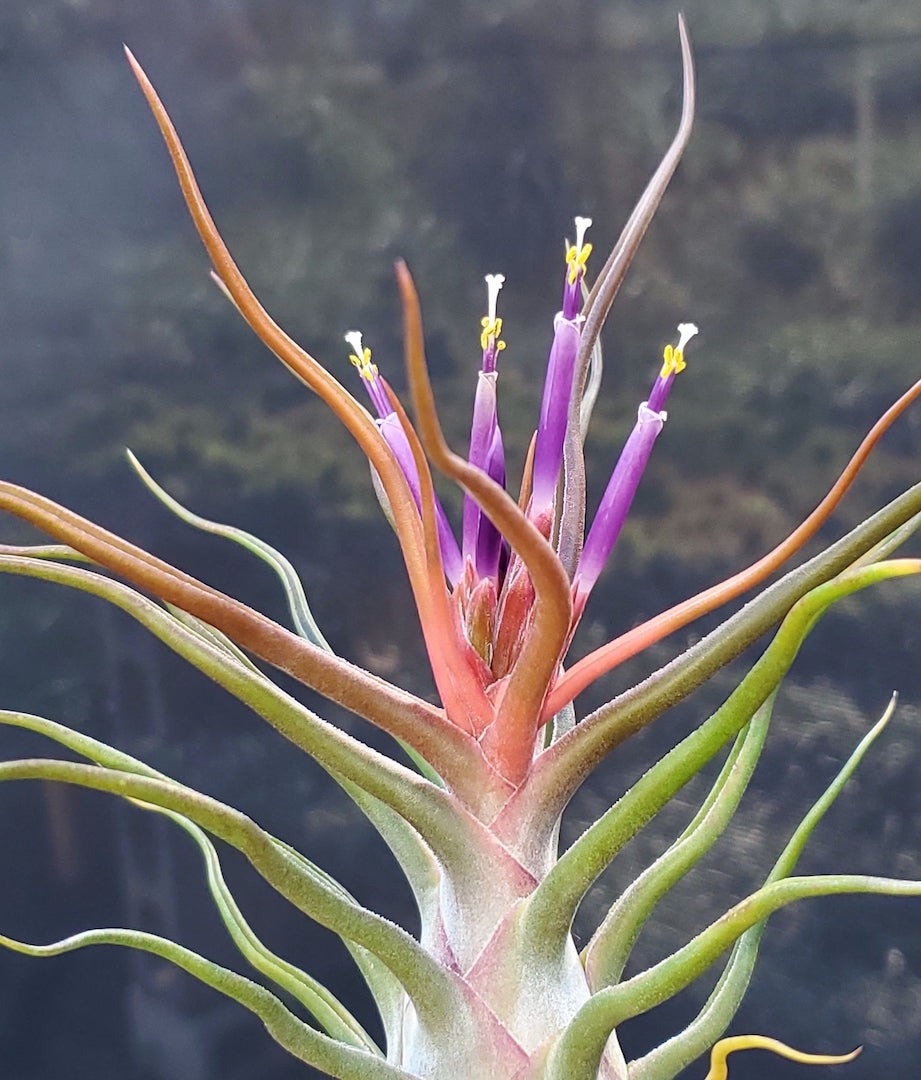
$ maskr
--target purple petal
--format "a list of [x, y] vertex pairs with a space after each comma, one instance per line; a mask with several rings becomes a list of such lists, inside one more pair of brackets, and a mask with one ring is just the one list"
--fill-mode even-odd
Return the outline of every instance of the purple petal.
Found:
[[[505, 541], [499, 531], [486, 515], [480, 512], [477, 536], [476, 553], [476, 567], [481, 578], [489, 577], [498, 580], [500, 564]], [[485, 471], [504, 490], [506, 477], [503, 441], [500, 428], [496, 425], [487, 457]]]
[[[473, 411], [468, 459], [469, 463], [486, 472], [489, 454], [497, 426], [496, 382], [497, 376], [494, 371], [481, 371], [478, 375]], [[478, 504], [468, 496], [464, 496], [462, 549], [465, 557], [475, 558], [480, 521], [482, 514]]]
[[626, 443], [610, 479], [585, 542], [574, 583], [574, 589], [582, 598], [588, 594], [601, 572], [620, 533], [655, 441], [662, 429], [666, 418], [665, 413], [653, 411], [645, 401], [639, 406], [637, 422]]
[[[396, 413], [392, 412], [378, 423], [381, 433], [394, 455], [407, 481], [417, 507], [421, 510], [421, 490], [419, 478], [411, 448], [402, 426]], [[459, 580], [463, 567], [461, 553], [447, 517], [438, 497], [434, 497], [437, 533], [446, 578], [452, 586]]]
[[539, 513], [552, 506], [562, 461], [562, 454], [570, 400], [572, 393], [575, 362], [580, 338], [580, 330], [577, 320], [566, 319], [561, 312], [554, 319], [554, 337], [549, 356], [535, 450], [532, 486], [532, 513]]

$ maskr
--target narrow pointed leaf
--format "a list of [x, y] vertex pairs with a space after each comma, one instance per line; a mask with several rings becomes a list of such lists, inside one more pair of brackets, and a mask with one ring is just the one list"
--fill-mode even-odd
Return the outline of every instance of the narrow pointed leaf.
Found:
[[[678, 18], [683, 74], [683, 96], [681, 117], [673, 140], [630, 215], [615, 246], [597, 277], [583, 308], [584, 320], [574, 374], [574, 393], [571, 400], [564, 451], [564, 493], [562, 535], [571, 541], [580, 538], [585, 515], [584, 461], [582, 451], [584, 428], [591, 411], [591, 398], [587, 411], [583, 406], [586, 375], [607, 316], [629, 268], [690, 139], [695, 109], [695, 83], [693, 57], [684, 16]], [[560, 549], [560, 556], [569, 574], [573, 574], [578, 561], [579, 543], [569, 543]], [[556, 713], [562, 703], [554, 703], [551, 714]]]
[[45, 946], [31, 945], [0, 935], [0, 946], [32, 957], [51, 957], [93, 945], [116, 945], [151, 953], [181, 968], [202, 982], [242, 1005], [261, 1019], [270, 1035], [289, 1053], [306, 1063], [342, 1080], [413, 1080], [405, 1071], [389, 1064], [377, 1055], [339, 1042], [313, 1029], [290, 1012], [274, 994], [258, 984], [168, 939], [144, 932], [113, 928], [86, 931]]
[[333, 651], [317, 625], [308, 603], [303, 585], [295, 569], [288, 559], [269, 544], [240, 528], [212, 521], [194, 513], [186, 508], [157, 483], [131, 451], [127, 450], [128, 459], [143, 482], [155, 497], [183, 521], [196, 528], [231, 540], [257, 556], [271, 568], [280, 580], [286, 596], [294, 628], [299, 635], [318, 647], [329, 652]]
[[326, 768], [344, 776], [404, 813], [439, 851], [444, 844], [435, 839], [434, 828], [451, 850], [468, 847], [463, 839], [467, 828], [482, 829], [467, 817], [448, 794], [326, 722], [254, 670], [238, 662], [222, 648], [214, 646], [145, 597], [122, 584], [81, 569], [14, 557], [0, 557], [0, 571], [23, 574], [82, 589], [112, 602], [139, 621], [166, 644], [225, 688]]
[[591, 940], [585, 952], [585, 965], [590, 987], [594, 991], [619, 979], [638, 935], [659, 900], [711, 849], [730, 822], [747, 787], [761, 753], [769, 724], [775, 695], [771, 694], [736, 739], [737, 752], [732, 753], [703, 806], [680, 838], [658, 859], [631, 883], [612, 907]]
[[[760, 941], [767, 924], [762, 922], [748, 929], [734, 945], [728, 962], [717, 984], [700, 1013], [678, 1034], [653, 1049], [643, 1057], [630, 1064], [630, 1080], [673, 1080], [685, 1067], [702, 1054], [722, 1035], [735, 1015], [747, 989], [757, 957]], [[766, 880], [767, 885], [791, 873], [806, 842], [816, 826], [835, 800], [891, 717], [897, 700], [894, 694], [892, 700], [880, 719], [860, 742], [832, 782], [806, 815], [785, 847]]]
[[526, 821], [533, 836], [552, 830], [575, 791], [607, 753], [661, 715], [665, 710], [682, 700], [784, 618], [798, 600], [846, 568], [921, 512], [921, 484], [915, 485], [816, 557], [790, 572], [751, 601], [745, 607], [646, 680], [593, 712], [545, 751], [534, 764], [526, 784], [514, 794], [492, 827], [499, 836], [518, 836]]
[[540, 954], [551, 954], [564, 948], [578, 906], [590, 886], [628, 840], [744, 726], [778, 686], [796, 656], [803, 641], [822, 614], [835, 601], [878, 582], [921, 572], [921, 560], [901, 559], [845, 571], [831, 581], [812, 590], [793, 607], [762, 656], [722, 706], [710, 718], [651, 768], [622, 798], [570, 846], [529, 899], [526, 935]]
[[[343, 659], [316, 647], [261, 614], [65, 508], [26, 489], [0, 481], [0, 506], [53, 536], [67, 542], [112, 571], [221, 630], [241, 646], [391, 734], [413, 744], [446, 780], [458, 773], [453, 789], [461, 793], [469, 785], [472, 797], [484, 787], [476, 765], [482, 759], [475, 745], [437, 709]], [[37, 575], [39, 561], [5, 556], [2, 564], [7, 571]], [[464, 759], [463, 768], [451, 768], [450, 757]], [[50, 581], [52, 573], [64, 574], [65, 567], [44, 570]]]
[[445, 1016], [465, 1012], [465, 999], [447, 972], [437, 966], [413, 938], [397, 926], [362, 907], [329, 878], [301, 856], [294, 856], [244, 814], [211, 798], [173, 782], [96, 766], [48, 760], [26, 760], [0, 763], [0, 782], [23, 779], [57, 780], [137, 800], [177, 812], [239, 850], [255, 868], [282, 896], [315, 921], [373, 953], [394, 973], [409, 994], [423, 1021], [442, 1022]]

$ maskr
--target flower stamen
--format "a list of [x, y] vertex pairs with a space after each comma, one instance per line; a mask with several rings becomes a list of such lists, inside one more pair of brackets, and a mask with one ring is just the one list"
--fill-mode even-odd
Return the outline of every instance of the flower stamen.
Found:
[[372, 362], [371, 348], [363, 345], [363, 334], [359, 331], [350, 331], [344, 335], [345, 340], [352, 348], [349, 358], [366, 384], [369, 395], [380, 419], [383, 420], [393, 411], [380, 378], [377, 365]]
[[498, 294], [505, 280], [504, 275], [500, 274], [487, 274], [485, 278], [488, 293], [487, 314], [481, 320], [481, 347], [483, 351], [483, 371], [493, 371], [495, 367], [496, 354], [505, 349], [506, 343], [501, 340], [502, 319], [497, 317], [497, 304]]
[[592, 223], [590, 218], [577, 216], [575, 220], [576, 230], [576, 242], [567, 249], [566, 262], [569, 267], [568, 281], [570, 285], [575, 285], [580, 275], [584, 273], [587, 260], [592, 250], [592, 244], [584, 242], [585, 233]]

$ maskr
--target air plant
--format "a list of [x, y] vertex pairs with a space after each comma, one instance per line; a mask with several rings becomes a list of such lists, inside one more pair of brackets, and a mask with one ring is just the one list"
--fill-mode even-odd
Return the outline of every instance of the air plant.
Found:
[[[4, 946], [40, 957], [97, 944], [122, 945], [161, 956], [258, 1015], [273, 1038], [298, 1059], [342, 1080], [667, 1080], [711, 1049], [710, 1080], [725, 1078], [727, 1053], [763, 1047], [800, 1062], [831, 1063], [852, 1058], [805, 1054], [758, 1034], [723, 1038], [748, 986], [768, 915], [796, 899], [836, 893], [921, 894], [921, 882], [855, 875], [796, 876], [796, 862], [808, 837], [890, 717], [891, 704], [787, 842], [763, 885], [662, 961], [624, 977], [631, 949], [658, 902], [713, 846], [735, 813], [764, 745], [775, 695], [802, 642], [832, 603], [874, 583], [921, 572], [921, 560], [892, 557], [921, 521], [921, 484], [910, 489], [829, 547], [770, 584], [738, 612], [647, 679], [580, 718], [574, 700], [600, 677], [692, 621], [765, 582], [827, 521], [877, 440], [921, 392], [919, 381], [876, 423], [828, 495], [790, 537], [752, 566], [607, 642], [567, 668], [565, 658], [589, 595], [610, 556], [666, 414], [664, 406], [697, 327], [680, 325], [588, 528], [582, 449], [600, 377], [602, 324], [689, 138], [695, 101], [691, 50], [682, 21], [683, 107], [678, 131], [591, 288], [586, 284], [589, 220], [576, 218], [575, 241], [567, 247], [561, 311], [556, 315], [540, 417], [517, 500], [506, 493], [503, 442], [496, 409], [497, 370], [503, 346], [498, 274], [489, 278], [468, 457], [453, 452], [443, 437], [427, 373], [419, 296], [405, 264], [395, 269], [404, 312], [406, 365], [415, 421], [411, 421], [356, 331], [346, 336], [373, 413], [271, 319], [239, 271], [209, 214], [178, 136], [152, 85], [129, 52], [128, 58], [158, 123], [217, 282], [268, 348], [334, 411], [370, 461], [374, 482], [402, 552], [439, 700], [433, 705], [334, 654], [314, 621], [292, 564], [268, 544], [236, 528], [203, 520], [177, 503], [132, 459], [147, 487], [184, 520], [243, 545], [273, 568], [287, 593], [292, 630], [30, 490], [1, 483], [0, 506], [50, 535], [54, 545], [1, 548], [0, 570], [81, 589], [114, 604], [241, 701], [322, 766], [359, 807], [395, 854], [419, 910], [418, 937], [371, 911], [305, 856], [239, 811], [182, 784], [114, 748], [45, 718], [5, 711], [1, 721], [42, 734], [86, 760], [16, 760], [0, 764], [0, 780], [45, 779], [106, 791], [169, 818], [199, 845], [211, 895], [231, 938], [260, 981], [229, 970], [171, 940], [130, 929], [92, 929], [46, 946], [1, 939]], [[324, 986], [259, 941], [222, 878], [215, 838], [240, 850], [262, 877], [303, 914], [340, 936], [374, 997], [385, 1037], [383, 1047]], [[557, 844], [561, 814], [600, 761], [768, 634], [769, 641], [725, 702], [632, 785], [565, 851]], [[573, 918], [591, 886], [629, 840], [702, 768], [725, 750], [724, 764], [696, 815], [675, 842], [622, 892], [580, 952], [572, 937]], [[618, 1026], [662, 1003], [718, 962], [723, 969], [705, 1007], [683, 1030], [629, 1064], [617, 1043]], [[284, 673], [389, 735], [397, 745], [391, 758], [324, 720], [276, 684], [257, 661]], [[464, 492], [459, 540], [433, 489], [433, 468]]]

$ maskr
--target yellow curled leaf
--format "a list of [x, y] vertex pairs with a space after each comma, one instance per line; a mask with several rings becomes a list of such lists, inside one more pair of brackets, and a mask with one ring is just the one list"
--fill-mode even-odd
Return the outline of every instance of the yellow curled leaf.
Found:
[[710, 1069], [705, 1080], [727, 1080], [728, 1072], [726, 1060], [731, 1051], [747, 1049], [762, 1049], [771, 1051], [794, 1062], [808, 1064], [841, 1064], [852, 1060], [861, 1052], [862, 1046], [844, 1055], [809, 1054], [798, 1051], [775, 1039], [758, 1035], [740, 1035], [722, 1039], [713, 1046], [711, 1053]]

